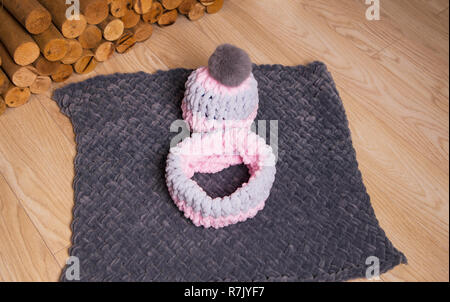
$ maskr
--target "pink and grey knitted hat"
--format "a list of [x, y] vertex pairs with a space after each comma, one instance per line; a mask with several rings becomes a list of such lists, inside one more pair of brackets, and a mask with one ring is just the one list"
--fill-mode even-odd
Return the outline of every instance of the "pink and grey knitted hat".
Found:
[[193, 132], [206, 132], [227, 127], [234, 128], [249, 128], [254, 119], [256, 118], [258, 106], [258, 93], [257, 82], [252, 73], [252, 63], [247, 53], [241, 49], [229, 44], [223, 44], [218, 47], [209, 59], [208, 66], [199, 68], [191, 73], [186, 84], [185, 96], [182, 103], [183, 117], [189, 124]]

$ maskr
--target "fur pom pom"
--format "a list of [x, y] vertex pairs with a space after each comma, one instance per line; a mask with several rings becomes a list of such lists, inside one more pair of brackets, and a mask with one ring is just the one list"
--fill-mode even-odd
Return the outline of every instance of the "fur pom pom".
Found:
[[208, 63], [208, 70], [210, 75], [219, 82], [226, 86], [233, 87], [239, 86], [242, 83], [250, 76], [252, 69], [252, 64], [248, 55], [244, 50], [229, 44], [223, 44], [219, 46], [211, 56]]

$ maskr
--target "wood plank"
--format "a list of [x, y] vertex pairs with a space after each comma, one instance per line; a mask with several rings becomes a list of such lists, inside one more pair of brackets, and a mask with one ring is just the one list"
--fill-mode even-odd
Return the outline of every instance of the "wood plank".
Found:
[[66, 262], [70, 255], [69, 254], [69, 246], [66, 247], [55, 253], [54, 254], [55, 257], [58, 263], [61, 268], [64, 268], [66, 264]]
[[0, 120], [0, 173], [2, 173], [34, 224], [42, 235], [51, 251], [56, 251], [70, 243], [70, 227], [73, 198], [72, 182], [74, 173], [73, 168], [73, 160], [75, 153], [75, 148], [68, 141], [41, 105], [36, 99], [33, 99], [25, 105], [6, 112]]
[[393, 25], [392, 21], [383, 15], [380, 16], [380, 20], [367, 20], [366, 15], [366, 10], [370, 7], [363, 1], [311, 1], [303, 0], [301, 3], [301, 9], [313, 13], [319, 17], [333, 30], [337, 33], [345, 37], [349, 43], [372, 55], [390, 45], [401, 38], [401, 32], [397, 27]]
[[56, 281], [60, 268], [56, 260], [46, 245], [39, 232], [34, 225], [7, 183], [4, 177], [0, 173], [0, 269], [0, 278], [4, 281]]

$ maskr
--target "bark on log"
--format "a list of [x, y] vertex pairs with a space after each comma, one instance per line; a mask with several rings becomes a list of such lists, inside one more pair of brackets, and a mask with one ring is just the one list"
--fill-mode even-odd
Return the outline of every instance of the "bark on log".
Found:
[[121, 21], [122, 20], [124, 24], [124, 28], [127, 29], [131, 28], [137, 25], [140, 19], [140, 15], [135, 12], [134, 10], [127, 10], [127, 11], [123, 17], [121, 17]]
[[116, 50], [117, 52], [122, 54], [127, 52], [136, 44], [136, 40], [134, 37], [132, 32], [128, 31], [126, 31], [116, 42]]
[[0, 31], [0, 40], [4, 45], [8, 51], [10, 55], [14, 60], [17, 64], [23, 66], [28, 65], [35, 61], [38, 57], [40, 52], [38, 46], [35, 42], [31, 37], [22, 27], [4, 8], [0, 8], [0, 18], [1, 22]]
[[80, 0], [80, 7], [81, 13], [85, 16], [88, 23], [94, 25], [98, 24], [107, 18], [109, 12], [109, 8], [108, 3], [106, 0]]
[[131, 30], [136, 40], [136, 42], [142, 42], [150, 38], [153, 32], [153, 28], [151, 24], [141, 21]]
[[36, 74], [31, 71], [31, 70], [24, 66], [17, 65], [12, 59], [9, 55], [7, 51], [0, 42], [0, 56], [3, 62], [2, 68], [8, 76], [11, 81], [15, 86], [22, 87], [28, 87], [33, 83], [36, 78]]
[[51, 25], [52, 18], [48, 10], [43, 7], [38, 1], [34, 0], [2, 0], [3, 4], [7, 9], [28, 31], [33, 34], [39, 34], [45, 31]]
[[87, 50], [85, 49], [80, 59], [73, 65], [74, 67], [75, 72], [79, 73], [80, 74], [85, 74], [89, 73], [95, 69], [98, 63], [94, 56], [94, 54], [91, 50]]
[[95, 48], [101, 40], [102, 38], [102, 33], [100, 29], [95, 25], [88, 25], [86, 29], [78, 38], [78, 40], [84, 49], [88, 49]]
[[111, 15], [113, 15], [115, 17], [120, 18], [124, 16], [128, 10], [132, 10], [133, 8], [133, 0], [112, 0], [111, 4], [110, 5], [110, 9]]
[[31, 86], [30, 87], [30, 92], [34, 94], [44, 94], [48, 91], [50, 90], [52, 82], [51, 78], [47, 76], [38, 76]]
[[72, 64], [74, 63], [81, 57], [83, 50], [81, 43], [78, 40], [74, 39], [69, 39], [68, 41], [67, 39], [68, 46], [68, 50], [66, 56], [60, 61], [64, 64]]
[[154, 0], [133, 0], [133, 8], [135, 12], [139, 14], [143, 14], [148, 13], [151, 9], [153, 1]]
[[115, 47], [114, 43], [110, 41], [102, 40], [102, 42], [98, 45], [94, 51], [94, 55], [95, 59], [99, 62], [102, 62], [107, 60], [111, 57], [114, 52]]
[[6, 104], [2, 97], [0, 95], [0, 115], [2, 115], [6, 110]]
[[58, 69], [51, 77], [54, 82], [62, 82], [66, 80], [72, 75], [73, 71], [72, 65], [62, 64], [58, 67]]
[[175, 23], [178, 15], [178, 13], [176, 9], [174, 9], [164, 13], [159, 17], [158, 21], [158, 25], [163, 26], [167, 26], [171, 25]]
[[0, 94], [1, 94], [8, 88], [9, 84], [9, 80], [3, 70], [0, 67]]
[[206, 7], [206, 11], [210, 14], [212, 14], [216, 13], [221, 10], [222, 6], [223, 8], [224, 0], [215, 0], [213, 4], [209, 5]]
[[66, 54], [68, 50], [67, 42], [63, 36], [52, 23], [47, 30], [42, 33], [38, 35], [34, 35], [34, 38], [40, 48], [41, 52], [47, 60], [52, 61], [57, 61], [62, 59]]
[[78, 20], [71, 20], [67, 19], [66, 14], [66, 10], [70, 6], [66, 5], [66, 1], [58, 0], [38, 0], [50, 13], [52, 16], [52, 20], [54, 24], [66, 38], [75, 38], [79, 36], [85, 29], [87, 25], [86, 18], [81, 14], [78, 15]]
[[103, 21], [99, 24], [99, 28], [102, 30], [103, 34], [103, 38], [108, 41], [114, 41], [118, 39], [123, 33], [124, 29], [124, 25], [123, 21], [114, 17], [110, 15], [109, 14], [108, 18]]
[[160, 1], [165, 9], [170, 10], [176, 9], [183, 1], [184, 0], [162, 0]]
[[61, 63], [58, 61], [53, 61], [55, 62], [48, 61], [45, 57], [41, 56], [33, 63], [33, 65], [36, 69], [38, 74], [44, 76], [49, 76], [56, 72], [58, 70], [59, 66]]
[[[163, 14], [164, 10], [160, 2], [153, 1], [152, 7], [150, 11], [142, 16], [142, 20], [145, 22], [152, 23], [156, 23], [161, 15]], [[193, 0], [195, 1], [197, 0]]]

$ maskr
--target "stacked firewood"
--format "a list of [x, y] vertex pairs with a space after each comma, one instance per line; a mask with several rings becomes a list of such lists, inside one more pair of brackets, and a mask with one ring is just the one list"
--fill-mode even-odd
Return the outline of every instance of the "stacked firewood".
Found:
[[63, 82], [74, 73], [85, 74], [94, 70], [99, 62], [107, 61], [115, 53], [126, 53], [137, 43], [147, 40], [152, 34], [154, 24], [162, 27], [174, 24], [180, 14], [193, 21], [200, 19], [207, 13], [216, 13], [222, 8], [224, 0], [80, 0], [80, 14], [76, 14], [72, 4], [66, 4], [66, 0], [2, 0], [3, 6], [0, 5], [0, 115], [7, 107], [17, 107], [27, 102], [31, 94], [39, 94], [47, 92], [51, 87], [52, 82]]

